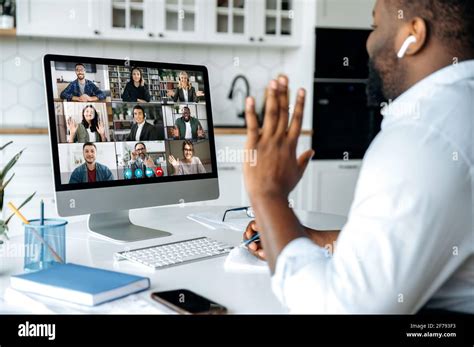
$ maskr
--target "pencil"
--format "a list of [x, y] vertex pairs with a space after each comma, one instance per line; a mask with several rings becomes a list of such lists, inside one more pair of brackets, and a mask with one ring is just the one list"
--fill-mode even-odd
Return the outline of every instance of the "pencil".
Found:
[[[36, 237], [45, 245], [57, 261], [61, 263], [64, 263], [64, 261], [54, 250], [37, 232], [33, 227], [31, 230]], [[29, 222], [14, 205], [10, 202], [6, 205], [23, 221], [23, 223], [28, 225], [30, 224]]]

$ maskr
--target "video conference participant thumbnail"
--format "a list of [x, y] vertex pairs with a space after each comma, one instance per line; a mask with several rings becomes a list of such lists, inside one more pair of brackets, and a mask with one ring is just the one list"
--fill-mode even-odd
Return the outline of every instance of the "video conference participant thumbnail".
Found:
[[165, 70], [161, 73], [166, 75], [165, 80], [170, 80], [170, 76], [173, 80], [175, 77], [173, 76], [177, 75], [178, 82], [174, 89], [167, 89], [167, 96], [172, 98], [173, 102], [195, 103], [199, 102], [201, 97], [205, 96], [205, 93], [201, 90], [199, 90], [199, 82], [203, 80], [202, 73], [192, 72], [189, 73], [185, 71], [176, 72], [178, 71]]
[[59, 155], [61, 175], [61, 183], [66, 184], [87, 183], [109, 181], [117, 179], [117, 168], [115, 154], [115, 147], [113, 143], [96, 144], [91, 142], [82, 144], [59, 144]]
[[164, 130], [164, 124], [161, 105], [155, 104], [135, 104], [115, 102], [112, 105], [113, 119], [114, 137], [115, 141], [160, 141], [165, 139]]
[[196, 142], [188, 140], [182, 141], [168, 141], [168, 161], [172, 168], [171, 175], [182, 175], [203, 174], [211, 171], [211, 161], [209, 141], [207, 140]]
[[126, 85], [124, 89], [121, 97], [124, 102], [136, 102], [141, 103], [150, 102], [151, 98], [148, 85], [145, 82], [142, 69], [136, 67], [132, 67], [130, 74], [130, 81]]
[[182, 116], [175, 121], [174, 130], [173, 134], [175, 139], [195, 139], [193, 140], [205, 138], [204, 131], [200, 122], [197, 118], [191, 117], [191, 112], [189, 107], [185, 106], [182, 111]]
[[64, 108], [65, 124], [67, 128], [67, 142], [72, 143], [101, 142], [109, 142], [109, 125], [106, 104], [102, 103], [91, 104], [83, 103], [65, 103]]
[[118, 166], [118, 175], [120, 179], [141, 179], [155, 177], [161, 177], [167, 175], [167, 171], [165, 141], [154, 141], [152, 142], [126, 142], [116, 143], [117, 158]]
[[198, 105], [194, 104], [184, 105], [178, 104], [180, 105], [163, 105], [163, 112], [165, 121], [165, 125], [167, 129], [167, 139], [182, 140], [186, 139], [191, 140], [198, 140], [205, 139], [208, 127], [207, 120], [206, 105]]
[[86, 79], [86, 68], [85, 64], [81, 63], [75, 64], [75, 69], [76, 79], [68, 84], [66, 88], [60, 93], [60, 98], [68, 101], [85, 102], [92, 102], [106, 99], [106, 94], [103, 90], [99, 89], [93, 81]]

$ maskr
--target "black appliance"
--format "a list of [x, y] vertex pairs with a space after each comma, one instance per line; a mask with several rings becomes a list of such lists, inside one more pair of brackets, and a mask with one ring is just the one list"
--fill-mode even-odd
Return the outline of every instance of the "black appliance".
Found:
[[351, 29], [316, 28], [316, 54], [314, 82], [313, 115], [313, 133], [312, 146], [316, 153], [313, 159], [340, 159], [345, 160], [362, 158], [371, 142], [380, 130], [381, 119], [380, 108], [367, 107], [366, 87], [368, 75], [368, 55], [366, 49], [366, 42], [371, 30]]

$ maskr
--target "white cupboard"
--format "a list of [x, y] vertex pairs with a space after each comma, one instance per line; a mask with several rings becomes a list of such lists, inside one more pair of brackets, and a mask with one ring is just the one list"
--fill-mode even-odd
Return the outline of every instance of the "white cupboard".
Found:
[[96, 36], [100, 26], [99, 4], [99, 0], [85, 0], [81, 1], [73, 0], [17, 0], [17, 36], [24, 36], [62, 37], [69, 38], [92, 38]]
[[17, 35], [23, 36], [62, 37], [84, 39], [119, 40], [199, 44], [252, 45], [275, 47], [297, 47], [300, 43], [300, 27], [298, 17], [303, 15], [304, 10], [315, 10], [313, 1], [301, 0], [123, 0], [18, 0], [17, 17]]

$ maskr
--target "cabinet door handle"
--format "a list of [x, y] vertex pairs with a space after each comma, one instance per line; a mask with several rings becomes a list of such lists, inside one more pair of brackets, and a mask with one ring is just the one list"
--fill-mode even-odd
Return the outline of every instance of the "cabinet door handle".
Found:
[[94, 30], [94, 34], [96, 35], [100, 35], [100, 31], [98, 30]]
[[263, 36], [262, 38], [261, 36], [259, 39], [259, 42], [263, 42], [264, 40]]
[[250, 37], [249, 41], [250, 40], [252, 42], [256, 41], [255, 40], [255, 38], [254, 37]]
[[161, 38], [165, 37], [164, 36], [164, 34], [163, 33], [159, 33], [158, 37], [159, 36]]
[[337, 168], [341, 169], [354, 170], [359, 169], [359, 166], [357, 165], [344, 165], [342, 164], [337, 166], [339, 167]]
[[154, 37], [154, 34], [150, 32], [149, 34], [148, 32], [148, 36], [151, 38]]
[[225, 171], [236, 171], [237, 169], [237, 167], [233, 166], [221, 166], [223, 167], [219, 167], [218, 170]]

